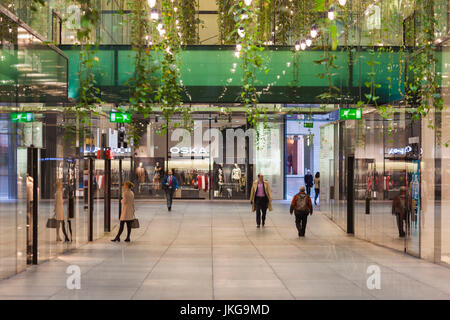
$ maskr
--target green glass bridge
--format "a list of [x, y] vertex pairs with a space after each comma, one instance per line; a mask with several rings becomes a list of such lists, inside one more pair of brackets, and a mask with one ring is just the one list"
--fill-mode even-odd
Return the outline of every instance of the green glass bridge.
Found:
[[[326, 72], [326, 65], [313, 62], [323, 59], [323, 50], [292, 51], [292, 47], [270, 47], [263, 52], [264, 60], [269, 70], [267, 74], [261, 69], [256, 75], [256, 85], [260, 93], [260, 103], [325, 103], [316, 96], [329, 90], [329, 78], [321, 78], [317, 75]], [[365, 84], [372, 81], [370, 74], [374, 75], [373, 82], [382, 86], [376, 91], [379, 104], [396, 101], [402, 98], [403, 82], [400, 62], [405, 52], [401, 52], [396, 48], [390, 48], [389, 52], [383, 51], [371, 53], [367, 48], [352, 48], [346, 51], [339, 49], [331, 52], [336, 58], [334, 64], [338, 67], [331, 69], [333, 86], [339, 88], [340, 92], [337, 98], [326, 103], [354, 103], [361, 99], [365, 100], [364, 94], [369, 90]], [[240, 94], [242, 73], [239, 59], [234, 56], [234, 46], [188, 46], [181, 51], [181, 78], [183, 89], [182, 100], [186, 103], [236, 103]], [[99, 61], [93, 71], [104, 101], [118, 103], [122, 103], [128, 101], [130, 90], [126, 82], [133, 76], [135, 53], [130, 46], [120, 45], [98, 46], [94, 52]], [[68, 93], [70, 99], [78, 98], [79, 46], [60, 46], [69, 60], [68, 81]], [[376, 61], [375, 65], [370, 61]]]

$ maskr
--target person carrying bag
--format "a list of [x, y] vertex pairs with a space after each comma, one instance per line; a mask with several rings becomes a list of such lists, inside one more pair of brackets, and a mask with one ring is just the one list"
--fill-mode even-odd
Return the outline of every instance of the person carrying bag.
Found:
[[295, 213], [295, 221], [298, 232], [299, 237], [304, 237], [305, 235], [307, 220], [309, 214], [312, 215], [313, 209], [311, 198], [305, 193], [305, 186], [301, 186], [299, 192], [299, 193], [295, 195], [291, 203], [290, 210], [290, 214]]
[[135, 218], [134, 194], [132, 190], [134, 188], [134, 184], [128, 180], [124, 185], [122, 200], [122, 206], [123, 204], [122, 212], [120, 218], [120, 225], [118, 233], [116, 237], [110, 241], [115, 242], [120, 242], [120, 237], [124, 229], [125, 222], [127, 225], [127, 236], [124, 242], [130, 242], [131, 228], [139, 228], [139, 220]]

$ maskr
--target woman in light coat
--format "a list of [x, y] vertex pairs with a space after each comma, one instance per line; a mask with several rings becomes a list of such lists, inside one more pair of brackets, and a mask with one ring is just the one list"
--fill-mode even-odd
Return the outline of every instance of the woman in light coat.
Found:
[[69, 238], [68, 237], [65, 229], [64, 216], [63, 206], [64, 202], [63, 197], [63, 192], [62, 183], [59, 179], [56, 184], [56, 189], [54, 207], [54, 211], [57, 222], [57, 226], [56, 230], [57, 236], [57, 241], [62, 241], [60, 237], [60, 230], [62, 224], [62, 230], [65, 237], [65, 242], [69, 242]]
[[264, 176], [262, 174], [258, 174], [258, 180], [254, 181], [252, 186], [250, 195], [250, 199], [252, 206], [252, 212], [256, 211], [256, 218], [257, 228], [259, 228], [261, 223], [264, 228], [265, 224], [265, 221], [267, 209], [272, 212], [272, 196], [270, 186], [268, 182], [264, 180]]
[[130, 242], [130, 238], [131, 230], [132, 223], [135, 218], [134, 211], [135, 213], [134, 200], [134, 194], [132, 190], [134, 188], [134, 184], [128, 180], [124, 185], [123, 193], [122, 198], [122, 212], [120, 218], [120, 225], [119, 230], [117, 236], [110, 241], [116, 242], [120, 242], [120, 237], [123, 231], [125, 222], [127, 225], [127, 236], [124, 242]]

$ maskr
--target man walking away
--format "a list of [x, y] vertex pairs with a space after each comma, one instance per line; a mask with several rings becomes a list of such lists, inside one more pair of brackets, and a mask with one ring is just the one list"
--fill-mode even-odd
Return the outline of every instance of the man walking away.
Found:
[[305, 173], [304, 179], [306, 188], [306, 192], [308, 196], [311, 196], [311, 189], [313, 185], [313, 177], [310, 170], [308, 168], [307, 173], [306, 175]]
[[307, 221], [308, 215], [313, 213], [313, 208], [312, 204], [311, 199], [305, 192], [305, 188], [306, 187], [302, 186], [299, 193], [295, 195], [291, 203], [290, 210], [290, 214], [295, 213], [295, 221], [298, 232], [299, 237], [304, 237], [305, 235]]
[[162, 182], [162, 186], [164, 190], [166, 195], [168, 211], [171, 211], [173, 197], [174, 193], [178, 188], [178, 182], [170, 169], [167, 176], [165, 176]]

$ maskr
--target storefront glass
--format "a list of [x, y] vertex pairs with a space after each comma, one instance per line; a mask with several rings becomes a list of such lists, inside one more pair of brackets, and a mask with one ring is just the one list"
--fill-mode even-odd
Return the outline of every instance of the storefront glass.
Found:
[[[328, 125], [322, 128], [322, 151], [321, 155], [322, 169], [322, 197], [327, 200], [327, 193], [330, 192], [329, 216], [343, 229], [363, 239], [415, 255], [420, 255], [421, 187], [421, 121], [412, 119], [406, 110], [398, 109], [391, 121], [384, 119], [374, 110], [365, 112], [363, 120], [357, 121], [346, 121]], [[336, 128], [339, 130], [338, 143], [334, 145], [339, 147], [339, 153], [333, 157], [340, 160], [337, 164], [328, 164], [334, 173], [328, 172], [326, 164], [332, 162], [329, 143]], [[354, 200], [354, 210], [353, 221], [349, 216], [350, 194]], [[353, 190], [348, 189], [353, 185]], [[332, 203], [334, 195], [334, 206]]]

